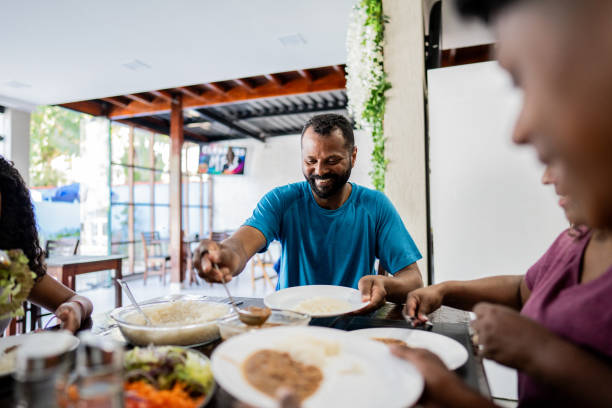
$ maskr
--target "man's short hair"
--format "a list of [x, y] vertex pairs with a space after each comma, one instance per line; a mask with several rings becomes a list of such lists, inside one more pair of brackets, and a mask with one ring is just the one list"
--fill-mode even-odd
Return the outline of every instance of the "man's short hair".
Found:
[[502, 10], [511, 5], [523, 1], [528, 1], [526, 0], [455, 0], [455, 4], [460, 14], [465, 17], [476, 17], [488, 23], [498, 15]]
[[328, 136], [338, 128], [341, 132], [345, 141], [345, 146], [347, 150], [352, 151], [354, 144], [354, 136], [352, 124], [347, 118], [342, 115], [336, 114], [320, 114], [312, 117], [304, 124], [301, 136], [302, 138], [307, 129], [311, 127], [314, 132], [322, 136]]

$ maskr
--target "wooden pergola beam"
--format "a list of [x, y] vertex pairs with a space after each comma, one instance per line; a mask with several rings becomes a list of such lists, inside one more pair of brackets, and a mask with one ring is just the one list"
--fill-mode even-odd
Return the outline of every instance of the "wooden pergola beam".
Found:
[[269, 82], [255, 87], [243, 79], [234, 80], [238, 83], [244, 82], [248, 87], [238, 86], [226, 90], [223, 85], [215, 82], [197, 85], [211, 90], [211, 92], [200, 92], [186, 86], [181, 88], [151, 91], [147, 93], [157, 96], [149, 102], [128, 99], [121, 96], [104, 98], [101, 103], [99, 99], [61, 104], [60, 106], [98, 116], [104, 115], [113, 120], [125, 119], [133, 117], [153, 115], [170, 112], [174, 90], [183, 95], [182, 104], [184, 109], [191, 109], [209, 106], [220, 105], [264, 98], [271, 98], [284, 96], [345, 89], [346, 83], [343, 65], [318, 68], [316, 79], [309, 70], [291, 71], [294, 79], [283, 82], [281, 78], [291, 78], [291, 75], [283, 76], [276, 74], [265, 75]]
[[140, 102], [148, 105], [152, 105], [154, 98], [146, 98], [144, 93], [140, 93], [142, 94], [126, 94], [125, 97], [134, 101]]
[[117, 97], [108, 97], [104, 98], [99, 98], [102, 100], [120, 108], [127, 108], [129, 105], [129, 103], [126, 103], [122, 101]]
[[172, 102], [172, 98], [173, 98], [172, 94], [168, 91], [164, 90], [158, 90], [154, 91], [150, 91], [150, 93], [161, 99], [162, 99], [168, 102]]
[[[290, 95], [345, 89], [346, 84], [345, 75], [332, 70], [328, 75], [314, 80], [310, 82], [301, 77], [288, 82], [279, 87], [272, 83], [267, 83], [256, 88], [253, 92], [249, 92], [242, 88], [238, 87], [229, 90], [223, 94], [209, 95], [204, 102], [201, 98], [194, 98], [188, 95], [184, 95], [183, 102], [183, 107], [187, 109], [231, 103], [262, 98], [267, 98]], [[114, 107], [108, 114], [109, 118], [114, 119], [118, 119], [169, 112], [171, 103], [158, 99], [154, 101], [152, 106], [134, 102], [125, 108]]]
[[204, 101], [207, 99], [201, 95], [203, 94], [198, 93], [187, 87], [178, 87], [174, 89], [176, 89], [186, 95], [192, 98], [197, 99]]
[[308, 82], [312, 82], [313, 78], [311, 73], [307, 70], [299, 70], [297, 71], [300, 76], [308, 81]]
[[281, 80], [274, 74], [267, 74], [263, 76], [270, 82], [274, 83], [277, 87], [281, 87], [283, 85]]
[[216, 83], [212, 82], [214, 83], [206, 83], [202, 85], [213, 91], [223, 95], [226, 94], [226, 90], [220, 85]]
[[234, 82], [239, 86], [245, 89], [250, 92], [253, 92], [255, 88], [249, 83], [246, 80], [242, 79], [238, 78], [240, 79], [234, 79], [233, 82]]
[[171, 291], [173, 286], [179, 286], [175, 289], [179, 289], [183, 275], [184, 267], [182, 260], [182, 178], [181, 152], [184, 140], [183, 125], [183, 115], [182, 94], [177, 94], [172, 103], [170, 125], [170, 178], [169, 183], [170, 195], [169, 199], [170, 209], [170, 238], [169, 253], [171, 261]]

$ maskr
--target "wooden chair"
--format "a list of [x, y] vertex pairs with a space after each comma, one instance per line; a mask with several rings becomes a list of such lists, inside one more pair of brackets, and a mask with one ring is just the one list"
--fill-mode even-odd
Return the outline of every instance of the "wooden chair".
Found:
[[[273, 290], [275, 287], [272, 283], [270, 278], [266, 270], [266, 267], [273, 267], [275, 263], [269, 250], [263, 253], [256, 253], [251, 260], [251, 279], [252, 289], [255, 290], [255, 281], [259, 279], [264, 278], [264, 289], [266, 284], [267, 282]], [[255, 271], [258, 266], [262, 272], [262, 276], [255, 277]]]
[[[38, 328], [43, 328], [42, 319], [44, 316], [48, 316], [52, 314], [51, 312], [42, 313], [42, 308], [26, 300], [23, 304], [24, 312], [24, 316], [12, 320], [7, 330], [9, 335], [24, 334], [30, 331], [34, 331]], [[64, 238], [57, 240], [47, 240], [45, 244], [45, 258], [52, 256], [73, 256], [77, 254], [80, 240], [77, 238]]]
[[143, 277], [143, 284], [146, 284], [146, 281], [148, 274], [159, 274], [163, 285], [165, 285], [166, 277], [166, 266], [168, 261], [170, 261], [170, 256], [162, 252], [162, 247], [158, 230], [153, 232], [142, 232], [141, 235], [143, 246], [145, 269]]
[[76, 238], [65, 238], [57, 240], [47, 240], [45, 246], [45, 254], [47, 258], [54, 256], [72, 256], [77, 254], [80, 240]]

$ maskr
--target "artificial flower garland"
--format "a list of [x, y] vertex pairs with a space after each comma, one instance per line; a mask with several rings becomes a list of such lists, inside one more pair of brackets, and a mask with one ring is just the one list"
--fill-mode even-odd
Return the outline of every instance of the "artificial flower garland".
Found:
[[370, 174], [374, 187], [380, 191], [384, 190], [386, 169], [388, 162], [384, 155], [384, 143], [383, 122], [386, 100], [384, 93], [392, 86], [387, 80], [383, 64], [383, 48], [385, 17], [382, 10], [382, 0], [361, 0], [354, 8], [351, 14], [347, 35], [347, 77], [346, 86], [348, 98], [348, 110], [358, 128], [371, 132], [373, 143], [372, 160], [373, 168]]

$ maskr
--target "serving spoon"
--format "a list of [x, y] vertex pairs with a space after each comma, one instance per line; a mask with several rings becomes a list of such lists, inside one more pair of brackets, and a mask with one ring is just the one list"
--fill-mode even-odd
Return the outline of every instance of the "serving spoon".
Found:
[[116, 280], [121, 286], [125, 291], [128, 297], [133, 305], [137, 310], [144, 318], [147, 325], [152, 326], [154, 326], [152, 322], [140, 307], [133, 295], [126, 282], [121, 279], [116, 279]]
[[[238, 316], [240, 321], [247, 325], [252, 326], [260, 326], [264, 324], [267, 320], [271, 314], [271, 310], [266, 307], [261, 308], [253, 306], [246, 309], [239, 309], [230, 293], [225, 281], [225, 280], [222, 274], [221, 282], [234, 309]], [[221, 274], [218, 266], [215, 262], [214, 266], [217, 272]]]

